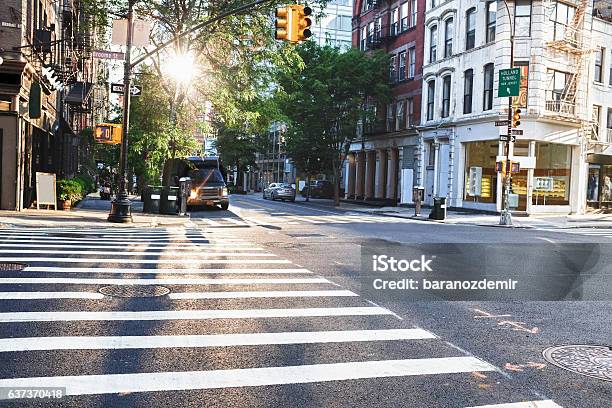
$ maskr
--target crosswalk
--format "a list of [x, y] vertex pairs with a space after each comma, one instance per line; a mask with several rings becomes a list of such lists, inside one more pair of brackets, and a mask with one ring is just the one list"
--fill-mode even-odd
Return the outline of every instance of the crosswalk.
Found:
[[538, 230], [549, 232], [562, 233], [566, 234], [582, 236], [595, 237], [607, 239], [612, 239], [612, 229], [606, 228], [546, 228], [542, 228]]
[[209, 228], [231, 228], [261, 226], [272, 226], [311, 225], [360, 224], [408, 223], [413, 221], [411, 220], [402, 218], [363, 214], [351, 214], [351, 213], [340, 215], [273, 215], [261, 213], [255, 216], [225, 217], [208, 218], [206, 217], [195, 220], [199, 225]]
[[[75, 406], [94, 406], [102, 395], [105, 406], [136, 406], [141, 395], [149, 402], [161, 397], [165, 403], [151, 403], [156, 406], [183, 406], [191, 393], [205, 392], [210, 406], [240, 406], [245, 398], [258, 401], [258, 406], [330, 406], [315, 400], [295, 402], [297, 393], [328, 393], [329, 403], [339, 393], [350, 399], [338, 402], [338, 406], [378, 406], [384, 392], [394, 389], [396, 403], [417, 397], [422, 407], [454, 407], [441, 391], [448, 381], [466, 382], [475, 371], [491, 379], [492, 393], [477, 392], [465, 399], [482, 407], [517, 408], [529, 407], [560, 408], [556, 403], [516, 391], [511, 401], [499, 401], [495, 387], [512, 387], [499, 368], [474, 356], [456, 350], [425, 329], [410, 326], [390, 310], [369, 301], [326, 278], [281, 258], [241, 238], [237, 230], [202, 229], [194, 226], [168, 229], [107, 227], [86, 230], [74, 228], [0, 228], [0, 324], [0, 388], [60, 387], [65, 390], [65, 399], [80, 398]], [[99, 289], [114, 285], [142, 290], [166, 286], [170, 293], [157, 297], [124, 297], [104, 295]]]

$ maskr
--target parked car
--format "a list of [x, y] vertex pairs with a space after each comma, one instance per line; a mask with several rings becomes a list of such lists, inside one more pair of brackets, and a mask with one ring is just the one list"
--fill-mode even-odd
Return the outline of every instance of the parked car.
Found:
[[[332, 182], [325, 180], [312, 180], [310, 183], [310, 191], [309, 196], [315, 198], [333, 198], [334, 194], [334, 186]], [[302, 197], [306, 197], [308, 193], [308, 186], [305, 186], [301, 192]]]
[[263, 199], [268, 199], [269, 198], [273, 200], [280, 199], [283, 201], [288, 200], [294, 203], [296, 195], [296, 191], [294, 187], [290, 184], [286, 183], [271, 183], [263, 192]]

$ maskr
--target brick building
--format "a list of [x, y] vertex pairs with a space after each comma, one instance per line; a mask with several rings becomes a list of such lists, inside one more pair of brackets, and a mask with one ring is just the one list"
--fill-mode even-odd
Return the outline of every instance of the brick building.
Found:
[[[0, 0], [0, 124], [0, 209], [19, 210], [29, 207], [36, 200], [36, 172], [53, 172], [59, 177], [71, 177], [77, 172], [79, 165], [79, 150], [81, 139], [78, 135], [79, 131], [91, 124], [92, 101], [90, 97], [93, 75], [91, 49], [91, 39], [88, 22], [89, 16], [82, 12], [79, 0]], [[29, 109], [35, 105], [32, 96], [40, 94], [40, 116]]]
[[418, 139], [416, 128], [420, 122], [422, 82], [424, 24], [425, 0], [355, 0], [353, 10], [353, 30], [352, 35], [353, 47], [366, 51], [370, 50], [381, 49], [390, 55], [389, 79], [392, 85], [393, 101], [385, 107], [371, 101], [377, 117], [376, 122], [360, 124], [358, 139], [351, 145], [347, 160], [344, 180], [346, 198], [358, 200], [375, 200], [386, 201], [392, 204], [402, 201], [411, 200], [413, 174], [419, 168]]

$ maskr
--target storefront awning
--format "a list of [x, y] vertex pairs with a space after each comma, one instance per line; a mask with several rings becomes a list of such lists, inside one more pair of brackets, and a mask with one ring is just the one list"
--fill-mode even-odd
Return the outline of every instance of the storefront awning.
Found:
[[66, 103], [71, 104], [77, 105], [81, 105], [88, 99], [92, 89], [92, 83], [86, 82], [77, 82], [73, 84], [68, 93], [64, 99]]
[[588, 163], [597, 164], [612, 164], [612, 155], [598, 154], [592, 153], [587, 155], [587, 161]]

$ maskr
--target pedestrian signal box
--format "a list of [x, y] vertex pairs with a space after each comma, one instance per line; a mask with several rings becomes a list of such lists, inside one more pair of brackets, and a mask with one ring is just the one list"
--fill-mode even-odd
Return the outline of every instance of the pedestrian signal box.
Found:
[[99, 143], [108, 144], [121, 144], [122, 138], [122, 124], [111, 124], [104, 123], [96, 125], [94, 133], [94, 138], [95, 142]]

